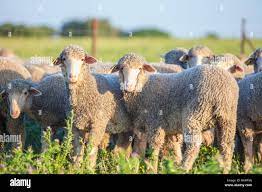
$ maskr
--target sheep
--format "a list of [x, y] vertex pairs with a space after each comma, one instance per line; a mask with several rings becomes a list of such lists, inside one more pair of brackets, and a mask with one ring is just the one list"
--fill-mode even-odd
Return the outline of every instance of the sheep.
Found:
[[16, 63], [22, 64], [24, 61], [15, 54], [12, 50], [5, 48], [0, 48], [0, 57], [5, 57], [11, 60]]
[[0, 102], [0, 119], [2, 121], [0, 125], [0, 129], [3, 133], [4, 131], [4, 127], [3, 123], [7, 121], [7, 131], [9, 134], [16, 135], [21, 135], [21, 143], [12, 143], [12, 147], [16, 147], [20, 145], [24, 146], [25, 142], [25, 132], [22, 126], [21, 125], [21, 119], [19, 119], [15, 121], [10, 118], [8, 112], [7, 114], [6, 110], [8, 107], [8, 103], [5, 96], [4, 92], [4, 88], [8, 85], [9, 81], [16, 79], [31, 79], [31, 75], [30, 74], [23, 65], [20, 64], [15, 62], [11, 59], [6, 57], [0, 57], [0, 87], [2, 87], [0, 91], [0, 95], [2, 98], [0, 101], [2, 100], [2, 102]]
[[95, 166], [98, 146], [100, 143], [105, 133], [113, 134], [130, 131], [131, 127], [131, 122], [124, 105], [124, 101], [122, 99], [122, 93], [118, 82], [118, 78], [116, 75], [108, 74], [91, 74], [87, 64], [95, 63], [97, 60], [85, 53], [84, 49], [76, 45], [70, 45], [64, 48], [64, 49], [53, 64], [61, 66], [62, 72], [67, 81], [67, 88], [71, 108], [74, 114], [73, 127], [72, 127], [74, 138], [73, 146], [74, 150], [74, 154], [73, 161], [77, 164], [82, 161], [83, 153], [83, 147], [80, 141], [81, 140], [88, 145], [88, 155], [90, 158], [90, 163], [91, 167]]
[[195, 46], [189, 50], [188, 54], [183, 55], [180, 59], [181, 62], [187, 63], [187, 68], [190, 68], [197, 65], [205, 64], [216, 65], [230, 72], [236, 80], [244, 79], [245, 73], [244, 67], [241, 63], [241, 62], [235, 55], [228, 53], [221, 55], [214, 55], [213, 53], [208, 47], [204, 46]]
[[184, 142], [186, 143], [186, 149], [183, 159], [183, 167], [187, 172], [191, 169], [198, 154], [200, 146], [202, 142], [202, 132], [216, 125], [215, 131], [219, 144], [221, 154], [222, 154], [224, 173], [228, 173], [231, 168], [234, 139], [236, 128], [236, 120], [238, 93], [238, 87], [236, 82], [229, 73], [215, 66], [203, 65], [192, 68], [176, 74], [155, 74], [148, 76], [144, 71], [155, 72], [155, 70], [151, 65], [147, 64], [143, 57], [131, 53], [123, 56], [112, 69], [112, 72], [119, 72], [119, 79], [124, 95], [125, 104], [133, 122], [133, 129], [145, 133], [148, 141], [149, 147], [152, 151], [151, 157], [153, 158], [153, 169], [156, 173], [159, 151], [164, 141], [166, 135], [183, 135]]
[[209, 57], [204, 57], [203, 62], [203, 63], [213, 65], [215, 65], [224, 69], [231, 73], [236, 80], [239, 80], [244, 78], [245, 76], [245, 69], [244, 65], [242, 65], [241, 61], [234, 55], [229, 53], [225, 53], [227, 54], [208, 56]]
[[52, 66], [51, 63], [50, 63], [46, 61], [38, 62], [30, 59], [23, 64], [31, 74], [32, 78], [32, 79], [34, 82], [38, 82], [44, 77], [48, 75], [53, 74], [60, 72], [61, 72], [60, 68], [56, 66]]
[[212, 51], [207, 47], [206, 46], [198, 45], [199, 46], [195, 46], [190, 49], [187, 54], [186, 54], [179, 58], [180, 62], [185, 63], [186, 69], [193, 67], [197, 65], [199, 65], [203, 64], [203, 59], [207, 57], [210, 57], [214, 55]]
[[188, 50], [183, 48], [178, 48], [174, 49], [164, 54], [163, 57], [165, 61], [163, 61], [167, 64], [175, 64], [179, 65], [184, 69], [186, 69], [187, 68], [186, 63], [185, 63], [181, 61], [180, 62], [180, 58], [188, 53]]
[[9, 49], [4, 48], [0, 48], [0, 56], [3, 57], [12, 57], [10, 58], [14, 57], [12, 58], [17, 57], [13, 51]]
[[70, 109], [68, 97], [66, 91], [65, 80], [61, 73], [45, 76], [39, 83], [33, 83], [32, 81], [20, 79], [17, 79], [10, 81], [9, 86], [5, 91], [7, 93], [9, 102], [10, 103], [9, 110], [12, 118], [15, 119], [19, 118], [20, 114], [24, 112], [31, 118], [35, 120], [41, 124], [44, 129], [51, 126], [54, 130], [60, 127], [65, 127], [66, 123], [65, 121]]
[[255, 50], [249, 57], [245, 62], [246, 65], [253, 65], [254, 67], [254, 71], [255, 73], [260, 72], [262, 71], [262, 48], [259, 48]]
[[[180, 72], [184, 69], [180, 66], [175, 64], [170, 64], [168, 65], [164, 63], [151, 63], [151, 65], [152, 65], [156, 68], [157, 72], [162, 73], [175, 73]], [[108, 63], [96, 62], [98, 63], [89, 66], [89, 68], [90, 72], [95, 73], [105, 74], [109, 74], [111, 69], [113, 65], [112, 63]]]
[[247, 172], [252, 168], [254, 156], [253, 153], [253, 140], [257, 134], [261, 133], [262, 129], [262, 100], [261, 102], [262, 94], [262, 73], [256, 73], [253, 75], [251, 75], [238, 82], [239, 88], [238, 116], [237, 117], [237, 129], [240, 134], [242, 143], [243, 143], [244, 149], [245, 160], [244, 165], [244, 170]]
[[177, 73], [183, 71], [183, 69], [180, 65], [174, 64], [157, 63], [156, 63], [150, 63], [156, 70], [159, 73]]

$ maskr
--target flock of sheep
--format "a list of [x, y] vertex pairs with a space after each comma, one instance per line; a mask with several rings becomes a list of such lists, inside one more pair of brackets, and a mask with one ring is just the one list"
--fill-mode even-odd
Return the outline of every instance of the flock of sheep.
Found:
[[[35, 65], [28, 61], [24, 62], [9, 50], [0, 48], [0, 132], [22, 136], [22, 143], [13, 143], [13, 147], [24, 145], [26, 131], [23, 125], [24, 113], [42, 125], [43, 129], [50, 126], [54, 133], [59, 128], [66, 126], [66, 120], [73, 110], [73, 156], [72, 161], [77, 164], [83, 160], [84, 146], [90, 147], [88, 154], [91, 166], [95, 166], [97, 154], [99, 147], [106, 147], [109, 142], [113, 143], [115, 152], [122, 150], [126, 151], [131, 148], [130, 156], [144, 156], [147, 149], [151, 151], [149, 160], [152, 171], [157, 172], [159, 155], [167, 148], [173, 151], [175, 158], [175, 163], [187, 171], [191, 170], [194, 162], [198, 155], [201, 144], [218, 146], [221, 156], [220, 162], [224, 173], [228, 173], [231, 167], [233, 152], [240, 145], [244, 147], [244, 169], [247, 173], [252, 167], [256, 153], [262, 161], [262, 138], [260, 134], [262, 130], [262, 49], [260, 48], [253, 52], [243, 64], [237, 57], [231, 54], [215, 55], [207, 46], [196, 46], [188, 50], [181, 48], [174, 49], [162, 56], [166, 63], [147, 63], [143, 57], [134, 53], [127, 54], [120, 58], [116, 65], [101, 62], [86, 53], [84, 49], [76, 45], [68, 45], [61, 53], [53, 63], [53, 66], [47, 64]], [[254, 71], [247, 73], [248, 65], [253, 65]], [[42, 140], [42, 148], [45, 149], [45, 142]]]

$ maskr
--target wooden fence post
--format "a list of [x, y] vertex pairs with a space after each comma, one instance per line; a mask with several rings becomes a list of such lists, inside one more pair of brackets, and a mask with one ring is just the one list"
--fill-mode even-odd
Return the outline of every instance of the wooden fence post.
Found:
[[251, 41], [246, 35], [246, 19], [244, 18], [242, 18], [241, 23], [241, 36], [240, 51], [240, 56], [243, 57], [244, 57], [245, 53], [245, 42], [247, 42], [250, 47], [254, 52], [255, 48]]
[[92, 56], [96, 57], [97, 55], [97, 39], [98, 25], [98, 21], [96, 18], [92, 20], [92, 51], [91, 49]]

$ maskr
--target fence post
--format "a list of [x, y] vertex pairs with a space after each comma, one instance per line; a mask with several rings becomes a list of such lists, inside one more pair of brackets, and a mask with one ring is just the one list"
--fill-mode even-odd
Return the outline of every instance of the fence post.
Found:
[[92, 51], [91, 49], [92, 56], [96, 57], [97, 55], [96, 56], [97, 50], [97, 39], [98, 25], [98, 21], [96, 18], [92, 20]]
[[241, 36], [240, 51], [240, 56], [243, 57], [244, 57], [245, 53], [245, 42], [248, 43], [248, 44], [253, 51], [255, 50], [255, 48], [251, 41], [246, 35], [246, 19], [244, 18], [242, 18], [241, 23]]

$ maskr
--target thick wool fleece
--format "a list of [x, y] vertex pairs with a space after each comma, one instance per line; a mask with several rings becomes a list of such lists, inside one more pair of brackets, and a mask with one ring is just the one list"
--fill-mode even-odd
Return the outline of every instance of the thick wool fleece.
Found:
[[73, 131], [74, 135], [74, 161], [77, 163], [82, 160], [83, 154], [83, 148], [78, 139], [83, 139], [84, 143], [87, 141], [92, 148], [92, 152], [90, 158], [91, 166], [95, 165], [97, 153], [97, 149], [106, 133], [111, 134], [125, 132], [132, 128], [131, 123], [124, 104], [123, 97], [118, 81], [118, 77], [115, 75], [107, 74], [91, 74], [88, 70], [88, 66], [83, 66], [77, 83], [68, 85], [68, 88], [71, 107], [74, 113]]
[[21, 94], [23, 89], [28, 89], [32, 86], [41, 91], [42, 95], [38, 96], [30, 96], [27, 101], [24, 111], [33, 119], [39, 122], [45, 128], [49, 126], [54, 128], [58, 127], [62, 127], [66, 125], [65, 121], [70, 108], [68, 96], [66, 90], [66, 86], [64, 78], [61, 74], [57, 74], [49, 75], [44, 78], [38, 83], [33, 83], [29, 81], [21, 80], [15, 80], [11, 82], [12, 87], [12, 91], [17, 92]]
[[[246, 172], [252, 167], [253, 161], [253, 142], [255, 135], [255, 131], [262, 131], [262, 99], [261, 101], [262, 95], [262, 73], [256, 73], [245, 78], [239, 82], [239, 95], [238, 110], [237, 127], [241, 137], [245, 152], [245, 163], [244, 168]], [[259, 137], [261, 135], [256, 135]]]
[[[142, 92], [126, 93], [124, 97], [128, 111], [132, 118], [135, 130], [145, 126], [145, 131], [149, 140], [149, 145], [154, 149], [159, 150], [164, 141], [164, 135], [183, 134], [191, 138], [195, 136], [201, 139], [201, 132], [217, 125], [216, 131], [220, 145], [222, 155], [224, 160], [225, 172], [229, 170], [231, 166], [232, 154], [236, 124], [236, 114], [238, 95], [238, 87], [236, 82], [228, 72], [213, 66], [203, 65], [182, 72], [177, 74], [158, 74], [147, 76], [141, 71], [138, 77], [137, 90], [142, 88]], [[189, 170], [192, 166], [200, 147], [188, 142], [188, 146], [184, 158], [184, 167]], [[136, 57], [130, 56], [130, 58], [124, 57], [120, 59], [119, 64], [135, 67], [139, 65], [143, 59]]]
[[[12, 80], [17, 79], [31, 79], [31, 75], [23, 65], [19, 63], [17, 63], [13, 60], [9, 58], [5, 57], [0, 57], [0, 87], [2, 87], [2, 89], [6, 88], [7, 84]], [[7, 116], [9, 115], [7, 113], [8, 103], [6, 99], [2, 99], [2, 103], [0, 98], [0, 120], [3, 122], [0, 122], [0, 132], [5, 132], [4, 127], [4, 122], [7, 122], [7, 132], [10, 134], [22, 135], [22, 143], [24, 143], [25, 139], [25, 134], [20, 122], [21, 120], [22, 119], [14, 120]], [[13, 143], [13, 147], [17, 146], [17, 143]], [[2, 91], [1, 89], [0, 92]]]

